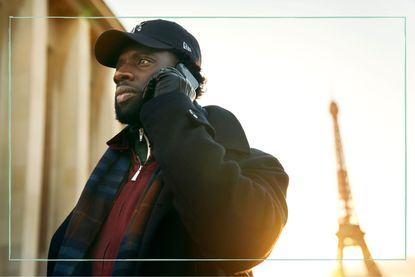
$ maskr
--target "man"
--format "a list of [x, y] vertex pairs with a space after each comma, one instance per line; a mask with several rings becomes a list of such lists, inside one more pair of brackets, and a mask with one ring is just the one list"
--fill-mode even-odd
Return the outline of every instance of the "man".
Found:
[[76, 206], [56, 232], [50, 243], [48, 275], [95, 275], [99, 276], [120, 275], [227, 275], [249, 274], [252, 267], [268, 256], [287, 219], [287, 210], [285, 196], [289, 178], [276, 158], [258, 150], [250, 148], [241, 125], [231, 112], [216, 106], [201, 107], [195, 100], [203, 91], [204, 78], [201, 74], [201, 55], [198, 41], [181, 26], [173, 22], [161, 20], [151, 20], [137, 25], [130, 33], [112, 30], [103, 33], [96, 42], [95, 53], [97, 60], [103, 65], [115, 68], [114, 81], [116, 85], [115, 98], [116, 119], [128, 126], [106, 144], [110, 146], [92, 173]]

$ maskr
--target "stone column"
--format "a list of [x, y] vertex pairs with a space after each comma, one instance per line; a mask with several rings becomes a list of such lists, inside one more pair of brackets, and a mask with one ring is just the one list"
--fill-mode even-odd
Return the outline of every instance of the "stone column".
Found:
[[[12, 258], [34, 259], [38, 257], [38, 250], [40, 214], [42, 195], [45, 113], [47, 42], [47, 19], [43, 18], [35, 19], [12, 19], [12, 90], [11, 94], [12, 104], [12, 116], [11, 121], [12, 133], [12, 230], [11, 234], [12, 250]], [[36, 1], [30, 0], [23, 0], [19, 6], [17, 15], [47, 16], [47, 0]], [[36, 275], [37, 262], [21, 262], [20, 267], [20, 275]]]
[[50, 39], [50, 54], [48, 64], [48, 117], [46, 159], [47, 169], [45, 182], [48, 189], [47, 230], [48, 239], [75, 205], [89, 175], [89, 154], [90, 90], [90, 27], [87, 19], [57, 19], [49, 21]]

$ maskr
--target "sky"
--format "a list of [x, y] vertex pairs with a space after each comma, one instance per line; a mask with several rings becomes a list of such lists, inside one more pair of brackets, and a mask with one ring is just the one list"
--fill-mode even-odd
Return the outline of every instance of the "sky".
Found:
[[[330, 101], [335, 100], [340, 108], [338, 117], [346, 164], [356, 212], [372, 256], [380, 261], [404, 259], [415, 254], [415, 239], [409, 235], [415, 232], [414, 220], [413, 167], [414, 150], [411, 142], [414, 138], [414, 58], [411, 50], [415, 45], [414, 35], [415, 5], [414, 1], [348, 1], [300, 1], [153, 1], [145, 3], [141, 1], [113, 0], [106, 2], [116, 15], [136, 18], [119, 18], [128, 30], [149, 17], [173, 20], [182, 25], [198, 39], [202, 52], [202, 70], [208, 80], [206, 93], [200, 101], [202, 105], [219, 105], [232, 111], [242, 123], [252, 147], [268, 152], [278, 158], [290, 176], [288, 193], [289, 221], [268, 260], [253, 270], [258, 277], [291, 272], [296, 277], [304, 269], [318, 276], [328, 276], [335, 266], [339, 207], [337, 188], [336, 161], [332, 118], [329, 109]], [[362, 258], [356, 249], [347, 249], [346, 258]], [[303, 261], [304, 268], [294, 266], [295, 261]]]

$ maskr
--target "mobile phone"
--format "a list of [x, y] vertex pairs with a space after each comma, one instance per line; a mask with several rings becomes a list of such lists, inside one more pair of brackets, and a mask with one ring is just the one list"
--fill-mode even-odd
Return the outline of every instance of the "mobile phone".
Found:
[[190, 84], [195, 91], [199, 87], [199, 83], [196, 79], [186, 67], [182, 63], [178, 63], [176, 66], [176, 69], [183, 74], [183, 75]]

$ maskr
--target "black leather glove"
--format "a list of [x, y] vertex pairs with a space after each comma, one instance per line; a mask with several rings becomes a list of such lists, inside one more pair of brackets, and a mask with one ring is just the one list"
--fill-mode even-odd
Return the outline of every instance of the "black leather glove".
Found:
[[176, 69], [172, 67], [165, 67], [167, 68], [162, 68], [157, 71], [151, 76], [144, 89], [143, 94], [144, 102], [154, 97], [165, 94], [174, 92], [178, 92], [183, 93], [189, 97], [191, 101], [194, 101], [196, 97], [196, 93], [184, 76]]

